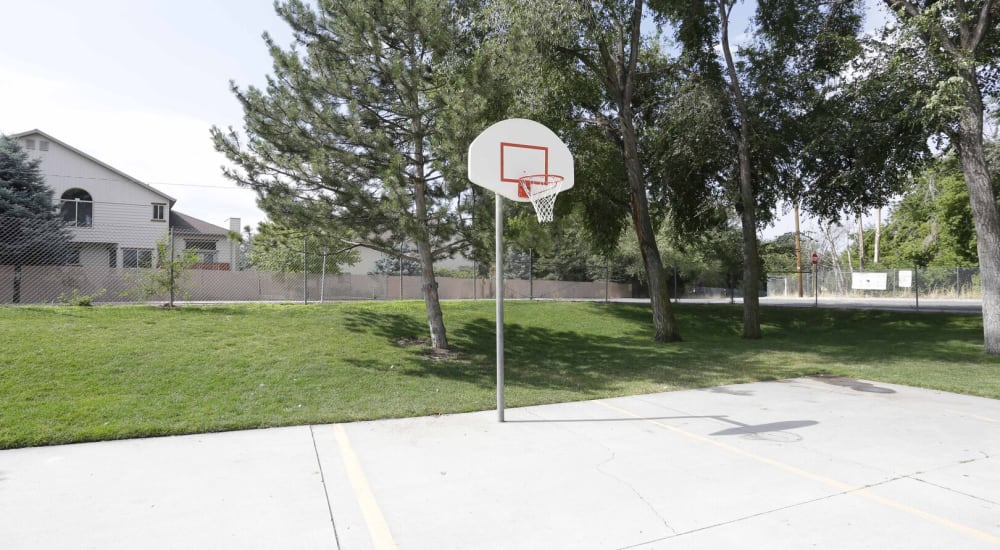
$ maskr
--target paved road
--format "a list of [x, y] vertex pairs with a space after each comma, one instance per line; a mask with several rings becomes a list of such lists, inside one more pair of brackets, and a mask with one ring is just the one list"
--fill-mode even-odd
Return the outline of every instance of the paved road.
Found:
[[82, 548], [345, 549], [717, 549], [722, 548], [983, 549], [1000, 547], [1000, 401], [856, 380], [819, 377], [507, 410], [508, 423], [496, 423], [494, 411], [420, 418], [273, 429], [0, 451], [0, 544], [5, 550]]

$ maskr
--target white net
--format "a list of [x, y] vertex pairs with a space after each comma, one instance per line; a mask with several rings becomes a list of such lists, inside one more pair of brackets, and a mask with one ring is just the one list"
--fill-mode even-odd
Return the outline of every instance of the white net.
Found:
[[541, 223], [551, 222], [554, 218], [554, 205], [556, 197], [561, 190], [563, 180], [562, 176], [547, 174], [521, 176], [520, 181], [521, 192], [529, 198], [536, 212], [537, 219]]

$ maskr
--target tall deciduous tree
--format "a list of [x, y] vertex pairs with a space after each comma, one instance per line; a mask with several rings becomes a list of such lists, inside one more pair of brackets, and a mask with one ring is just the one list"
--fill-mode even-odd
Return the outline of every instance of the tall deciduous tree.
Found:
[[744, 299], [743, 338], [761, 338], [759, 299], [761, 281], [757, 233], [758, 226], [769, 219], [779, 197], [797, 195], [796, 155], [806, 146], [810, 132], [817, 131], [810, 121], [818, 102], [823, 98], [827, 82], [836, 75], [855, 52], [853, 39], [859, 26], [859, 2], [852, 0], [763, 0], [756, 2], [750, 38], [735, 50], [731, 34], [736, 0], [651, 0], [651, 5], [660, 16], [676, 25], [678, 39], [684, 47], [682, 58], [689, 70], [723, 99], [718, 111], [728, 117], [725, 124], [736, 152], [729, 169], [720, 170], [719, 176], [730, 179], [723, 183], [739, 216], [743, 242], [743, 293]]
[[982, 276], [983, 298], [984, 348], [988, 354], [1000, 354], [1000, 216], [984, 152], [983, 133], [986, 108], [984, 97], [995, 95], [1000, 89], [996, 65], [1000, 57], [1000, 29], [997, 24], [1000, 16], [1000, 0], [882, 0], [884, 4], [893, 10], [902, 24], [902, 31], [893, 43], [901, 53], [912, 55], [914, 42], [922, 47], [917, 53], [921, 62], [935, 71], [934, 77], [923, 90], [915, 89], [914, 101], [924, 101], [937, 122], [931, 129], [946, 135], [957, 150], [969, 196], [976, 232], [978, 257]]
[[215, 144], [239, 169], [225, 171], [229, 177], [258, 191], [261, 208], [288, 227], [327, 226], [331, 233], [351, 235], [358, 243], [391, 254], [400, 239], [415, 243], [421, 267], [422, 287], [433, 348], [449, 348], [433, 267], [434, 258], [447, 255], [463, 243], [456, 235], [460, 220], [452, 206], [456, 190], [448, 188], [441, 170], [447, 160], [436, 153], [437, 121], [449, 107], [452, 72], [447, 70], [448, 60], [460, 56], [463, 32], [458, 2], [430, 0], [324, 0], [314, 8], [300, 0], [291, 0], [277, 5], [277, 13], [294, 30], [294, 47], [286, 52], [265, 35], [275, 69], [265, 89], [232, 87], [245, 112], [245, 141], [235, 131], [212, 128]]
[[[644, 127], [654, 103], [650, 95], [658, 92], [650, 83], [665, 76], [665, 57], [642, 34], [645, 11], [645, 0], [575, 0], [571, 2], [554, 2], [535, 0], [492, 2], [493, 21], [499, 23], [498, 35], [517, 46], [528, 45], [529, 60], [548, 72], [549, 80], [543, 82], [552, 85], [564, 112], [574, 124], [567, 129], [571, 144], [586, 144], [593, 158], [578, 157], [586, 166], [577, 176], [582, 188], [593, 182], [603, 188], [598, 197], [605, 206], [618, 206], [617, 212], [609, 218], [607, 207], [594, 215], [607, 217], [602, 225], [606, 229], [628, 215], [636, 235], [650, 291], [655, 341], [668, 342], [680, 340], [680, 332], [670, 303], [669, 286], [656, 240], [656, 225], [651, 214], [649, 173], [642, 144]], [[611, 177], [587, 179], [587, 169]], [[610, 229], [607, 235], [613, 244], [618, 230]], [[526, 49], [514, 50], [524, 55]]]
[[40, 170], [40, 159], [31, 159], [15, 139], [0, 135], [0, 265], [14, 265], [15, 272], [11, 297], [14, 303], [20, 302], [22, 266], [62, 264], [70, 258], [69, 235], [64, 223], [54, 210], [52, 192], [45, 182]]

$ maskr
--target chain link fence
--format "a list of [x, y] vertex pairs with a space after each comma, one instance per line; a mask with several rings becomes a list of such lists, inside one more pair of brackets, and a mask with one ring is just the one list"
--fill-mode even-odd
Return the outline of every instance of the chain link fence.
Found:
[[[422, 299], [422, 280], [417, 274], [377, 272], [360, 265], [340, 271], [338, 259], [309, 245], [310, 236], [302, 237], [302, 248], [281, 249], [279, 261], [258, 261], [235, 231], [213, 226], [192, 218], [165, 213], [151, 220], [146, 207], [130, 218], [116, 215], [116, 221], [101, 221], [102, 204], [76, 204], [53, 217], [0, 216], [0, 304], [114, 303], [191, 301], [196, 302], [378, 300]], [[582, 299], [612, 299], [632, 296], [632, 285], [603, 280], [575, 281], [510, 277], [504, 285], [507, 298]], [[437, 279], [441, 299], [493, 299], [495, 286], [487, 268], [479, 268], [469, 260], [470, 265], [459, 269], [441, 268]]]
[[805, 271], [799, 276], [797, 272], [769, 273], [767, 279], [767, 296], [778, 297], [816, 296], [823, 297], [870, 297], [903, 298], [918, 296], [930, 298], [953, 299], [977, 299], [982, 297], [981, 279], [978, 267], [916, 267], [905, 269], [890, 269], [853, 272], [839, 270], [821, 269], [817, 272]]
[[[283, 250], [281, 261], [263, 261], [240, 237], [237, 228], [224, 229], [175, 212], [148, 211], [149, 205], [113, 206], [72, 201], [53, 216], [0, 215], [0, 304], [170, 302], [297, 301], [422, 299], [420, 268], [390, 255], [368, 254], [382, 259], [341, 269], [341, 259], [310, 243], [308, 234], [300, 243]], [[979, 268], [954, 267], [874, 270], [861, 273], [830, 269], [798, 273], [769, 273], [765, 293], [775, 297], [793, 297], [814, 295], [825, 296], [981, 298]], [[644, 285], [632, 274], [608, 261], [595, 262], [593, 258], [539, 259], [530, 251], [505, 254], [505, 297], [515, 299], [574, 299], [607, 300], [649, 297]], [[495, 285], [491, 265], [458, 260], [434, 266], [442, 299], [494, 299]], [[668, 288], [673, 299], [740, 297], [738, 274], [692, 273], [666, 266]]]

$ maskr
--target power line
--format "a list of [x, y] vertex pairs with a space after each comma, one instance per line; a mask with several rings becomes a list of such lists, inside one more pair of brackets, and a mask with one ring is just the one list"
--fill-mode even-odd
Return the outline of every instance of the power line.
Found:
[[[249, 188], [237, 186], [230, 187], [224, 186], [206, 184], [188, 183], [154, 182], [141, 182], [148, 185], [203, 188], [223, 190], [233, 190], [254, 192], [254, 190]], [[44, 177], [53, 177], [97, 181], [121, 182], [124, 179], [109, 178], [103, 177], [57, 174], [47, 173]]]

